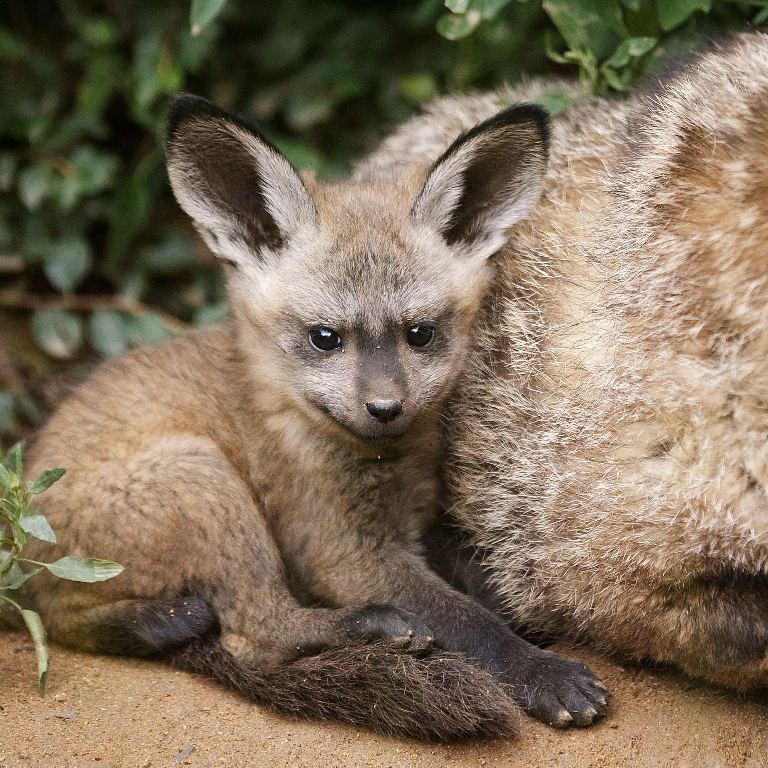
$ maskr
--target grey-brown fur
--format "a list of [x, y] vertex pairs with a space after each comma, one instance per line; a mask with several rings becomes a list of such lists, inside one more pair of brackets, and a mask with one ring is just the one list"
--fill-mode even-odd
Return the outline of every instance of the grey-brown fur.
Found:
[[[584, 98], [553, 123], [549, 172], [541, 202], [496, 260], [497, 274], [451, 415], [450, 507], [477, 544], [485, 548], [495, 588], [514, 622], [536, 633], [589, 641], [606, 650], [679, 665], [689, 673], [737, 689], [768, 685], [768, 184], [768, 37], [745, 33], [681, 63], [674, 74], [625, 101]], [[366, 168], [426, 160], [439, 152], [447, 137], [488, 116], [515, 93], [443, 99], [384, 143]]]
[[[321, 717], [336, 716], [399, 734], [441, 738], [515, 731], [515, 701], [539, 718], [560, 725], [588, 725], [606, 707], [602, 684], [584, 667], [526, 644], [495, 616], [439, 578], [424, 562], [421, 535], [436, 512], [443, 409], [472, 340], [471, 328], [491, 273], [487, 260], [538, 198], [546, 160], [546, 119], [532, 107], [501, 114], [453, 145], [438, 162], [397, 175], [371, 174], [367, 180], [327, 186], [299, 177], [283, 157], [248, 126], [198, 98], [180, 97], [172, 108], [168, 142], [169, 174], [178, 199], [226, 267], [233, 319], [217, 328], [195, 331], [105, 364], [57, 411], [29, 453], [28, 473], [52, 466], [67, 467], [65, 477], [39, 499], [66, 552], [110, 557], [126, 566], [123, 576], [90, 587], [39, 578], [30, 593], [54, 640], [96, 651], [167, 655], [187, 667], [207, 672], [279, 710]], [[410, 327], [429, 321], [437, 326], [433, 343], [418, 348], [407, 342]], [[323, 352], [309, 342], [320, 326], [340, 332], [343, 346]], [[374, 416], [370, 404], [394, 401], [403, 409], [395, 418]]]

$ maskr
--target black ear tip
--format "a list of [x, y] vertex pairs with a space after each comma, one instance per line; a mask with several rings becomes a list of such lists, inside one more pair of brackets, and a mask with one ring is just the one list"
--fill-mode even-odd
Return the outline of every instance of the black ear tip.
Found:
[[537, 138], [543, 151], [547, 154], [549, 146], [549, 130], [550, 120], [549, 113], [541, 106], [529, 103], [521, 103], [503, 110], [477, 125], [457, 138], [444, 154], [442, 159], [450, 155], [466, 142], [482, 135], [514, 126], [534, 128]]
[[167, 128], [166, 135], [166, 149], [171, 151], [182, 126], [189, 120], [198, 118], [216, 118], [238, 127], [255, 136], [275, 151], [278, 152], [254, 125], [236, 115], [221, 108], [204, 98], [190, 93], [177, 93], [171, 99], [168, 106]]
[[534, 124], [544, 147], [548, 147], [549, 141], [551, 120], [549, 112], [541, 105], [529, 103], [520, 103], [501, 112], [489, 120], [489, 123], [497, 122], [500, 124], [511, 125]]
[[168, 112], [169, 112], [169, 117], [174, 116], [182, 116], [189, 113], [195, 113], [212, 107], [213, 105], [207, 99], [192, 93], [181, 92], [173, 95], [170, 100]]
[[168, 107], [167, 130], [167, 141], [171, 142], [179, 127], [188, 119], [202, 115], [211, 116], [219, 116], [223, 114], [221, 110], [205, 98], [189, 93], [178, 93], [173, 96]]

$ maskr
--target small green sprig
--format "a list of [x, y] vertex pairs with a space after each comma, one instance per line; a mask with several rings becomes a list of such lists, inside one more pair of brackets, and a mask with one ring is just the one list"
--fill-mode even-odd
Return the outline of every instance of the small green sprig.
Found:
[[108, 560], [67, 556], [50, 563], [41, 562], [22, 557], [22, 552], [30, 536], [49, 543], [56, 543], [56, 536], [46, 518], [32, 503], [32, 497], [45, 491], [61, 478], [66, 470], [58, 468], [45, 470], [33, 481], [23, 481], [22, 447], [20, 443], [13, 447], [0, 466], [0, 607], [4, 603], [20, 614], [33, 640], [37, 661], [40, 694], [44, 694], [48, 668], [48, 649], [45, 630], [40, 617], [35, 611], [24, 607], [20, 592], [26, 582], [44, 570], [62, 579], [90, 583], [102, 581], [115, 577], [123, 571], [123, 566]]

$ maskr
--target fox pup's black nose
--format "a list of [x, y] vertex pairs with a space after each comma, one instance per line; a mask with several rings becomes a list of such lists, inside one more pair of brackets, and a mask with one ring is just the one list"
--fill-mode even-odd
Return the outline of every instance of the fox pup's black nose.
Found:
[[402, 401], [395, 399], [378, 399], [365, 403], [367, 409], [371, 416], [383, 423], [389, 422], [395, 419], [403, 410], [403, 405]]

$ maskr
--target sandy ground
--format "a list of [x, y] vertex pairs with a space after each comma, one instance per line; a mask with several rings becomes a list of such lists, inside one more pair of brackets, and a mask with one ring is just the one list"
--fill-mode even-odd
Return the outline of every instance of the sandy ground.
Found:
[[199, 768], [280, 766], [328, 768], [339, 766], [378, 766], [397, 768], [500, 766], [508, 768], [619, 768], [626, 765], [635, 768], [765, 768], [768, 764], [768, 696], [745, 699], [681, 679], [670, 672], [620, 666], [582, 650], [569, 652], [593, 666], [609, 687], [612, 696], [609, 717], [588, 730], [556, 731], [527, 719], [524, 734], [516, 741], [471, 743], [458, 745], [428, 745], [382, 737], [358, 729], [333, 723], [298, 722], [272, 715], [208, 680], [149, 662], [91, 656], [53, 647], [47, 697], [37, 696], [32, 648], [23, 633], [0, 632], [0, 768], [155, 768], [188, 765]]

